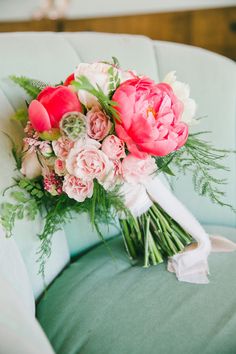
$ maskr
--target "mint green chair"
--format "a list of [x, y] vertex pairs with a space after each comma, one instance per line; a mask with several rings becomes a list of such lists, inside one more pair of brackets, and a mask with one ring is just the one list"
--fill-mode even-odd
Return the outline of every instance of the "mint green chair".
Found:
[[[173, 274], [167, 273], [165, 264], [146, 269], [137, 265], [131, 266], [124, 249], [119, 230], [115, 227], [104, 228], [108, 245], [114, 257], [112, 258], [90, 225], [86, 214], [77, 217], [53, 238], [53, 252], [46, 269], [46, 282], [51, 285], [46, 294], [42, 295], [44, 286], [41, 278], [37, 275], [36, 252], [39, 244], [36, 235], [42, 225], [42, 221], [39, 217], [35, 223], [25, 222], [17, 224], [14, 237], [26, 266], [37, 305], [37, 318], [57, 354], [157, 354], [201, 353], [212, 354], [236, 354], [236, 299], [235, 253], [211, 255], [209, 260], [211, 272], [209, 285], [197, 285], [178, 282]], [[115, 55], [125, 69], [131, 68], [156, 80], [161, 80], [169, 71], [176, 70], [179, 80], [187, 82], [191, 85], [191, 95], [198, 102], [198, 117], [205, 117], [194, 130], [211, 130], [212, 134], [207, 136], [216, 146], [229, 149], [236, 149], [236, 72], [235, 63], [228, 59], [202, 49], [178, 44], [154, 41], [141, 36], [121, 35], [94, 33], [0, 33], [0, 129], [12, 135], [16, 141], [20, 141], [20, 131], [9, 119], [15, 109], [21, 106], [27, 97], [24, 92], [9, 81], [8, 76], [12, 74], [23, 75], [53, 83], [59, 82], [73, 71], [78, 63], [109, 59]], [[210, 233], [222, 234], [236, 241], [236, 216], [227, 208], [221, 208], [198, 196], [193, 190], [191, 176], [187, 175], [175, 183], [175, 193], [207, 228]], [[0, 183], [1, 190], [8, 186], [14, 173], [14, 164], [10, 154], [10, 145], [6, 137], [1, 136], [0, 145], [1, 178]], [[226, 162], [230, 168], [227, 178], [229, 182], [225, 189], [227, 202], [236, 206], [236, 158], [233, 154]]]

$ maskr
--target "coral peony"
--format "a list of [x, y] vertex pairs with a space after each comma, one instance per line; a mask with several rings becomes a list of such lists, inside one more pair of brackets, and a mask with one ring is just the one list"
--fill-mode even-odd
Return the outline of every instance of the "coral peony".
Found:
[[174, 151], [184, 145], [188, 136], [188, 126], [184, 123], [180, 121], [183, 110], [183, 104], [175, 95], [170, 85], [164, 83], [156, 84], [151, 80], [147, 78], [136, 78], [125, 82], [118, 88], [112, 98], [118, 105], [117, 109], [120, 119], [116, 124], [116, 132], [119, 138], [126, 143], [129, 151], [135, 156], [139, 158], [143, 158], [149, 154], [156, 156], [164, 156]]
[[30, 103], [28, 113], [29, 111], [29, 118], [31, 122], [34, 129], [39, 132], [47, 131], [53, 128], [58, 128], [60, 120], [65, 113], [72, 112], [81, 112], [82, 108], [77, 96], [70, 88], [63, 86], [59, 86], [57, 87], [47, 87], [38, 95], [37, 100], [34, 100]]

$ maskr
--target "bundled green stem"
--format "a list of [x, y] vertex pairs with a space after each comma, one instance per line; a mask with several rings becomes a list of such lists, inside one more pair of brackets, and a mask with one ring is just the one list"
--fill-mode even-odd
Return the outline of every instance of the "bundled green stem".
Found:
[[162, 262], [166, 258], [174, 255], [184, 250], [184, 248], [192, 242], [192, 237], [173, 219], [157, 204], [155, 202], [150, 209], [139, 217], [136, 218], [132, 216], [126, 219], [120, 219], [120, 224], [126, 248], [131, 259], [136, 259], [140, 257], [144, 257], [144, 267], [148, 267], [150, 264], [155, 265]]

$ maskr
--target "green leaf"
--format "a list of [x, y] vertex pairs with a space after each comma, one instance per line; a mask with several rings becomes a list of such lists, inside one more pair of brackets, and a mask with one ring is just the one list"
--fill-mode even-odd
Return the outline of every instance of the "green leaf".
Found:
[[115, 56], [112, 56], [113, 63], [115, 67], [120, 68], [120, 64], [118, 60]]
[[10, 135], [5, 132], [1, 132], [9, 139], [10, 143], [11, 141], [12, 147], [11, 151], [16, 164], [16, 168], [19, 170], [20, 170], [22, 161], [22, 158], [21, 147], [18, 147], [14, 141], [11, 137]]
[[25, 203], [26, 202], [28, 201], [28, 197], [27, 199], [24, 193], [19, 191], [14, 191], [16, 192], [12, 192], [11, 195], [16, 201]]
[[17, 121], [21, 123], [23, 127], [25, 126], [28, 120], [28, 113], [27, 109], [21, 108], [19, 109], [15, 112], [15, 114], [10, 118]]

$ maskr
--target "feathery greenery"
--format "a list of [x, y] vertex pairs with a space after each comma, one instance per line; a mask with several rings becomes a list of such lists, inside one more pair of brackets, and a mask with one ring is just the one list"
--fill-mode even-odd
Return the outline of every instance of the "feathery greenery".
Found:
[[232, 151], [214, 148], [210, 143], [199, 138], [200, 135], [207, 133], [208, 132], [198, 132], [200, 133], [190, 134], [186, 144], [181, 149], [176, 152], [172, 162], [178, 167], [178, 172], [186, 174], [187, 172], [192, 171], [194, 188], [199, 195], [207, 197], [214, 203], [228, 207], [235, 211], [232, 206], [224, 202], [222, 198], [225, 194], [220, 188], [220, 186], [227, 184], [227, 180], [212, 176], [213, 171], [230, 171], [222, 162]]

